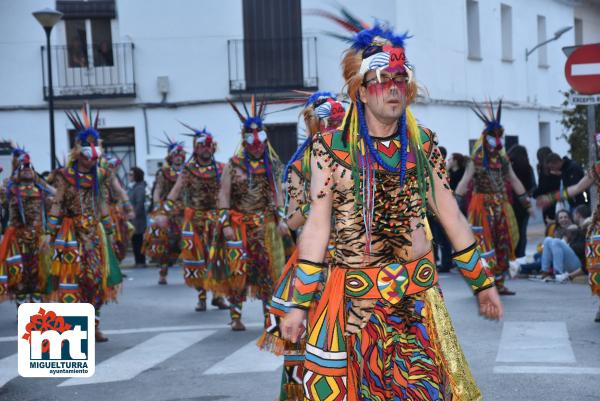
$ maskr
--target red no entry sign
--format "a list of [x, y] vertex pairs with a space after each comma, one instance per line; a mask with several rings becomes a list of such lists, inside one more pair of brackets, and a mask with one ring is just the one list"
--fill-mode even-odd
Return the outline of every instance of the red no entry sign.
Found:
[[579, 47], [570, 54], [565, 65], [565, 75], [568, 83], [574, 90], [581, 94], [595, 94], [600, 93], [600, 44], [593, 44]]

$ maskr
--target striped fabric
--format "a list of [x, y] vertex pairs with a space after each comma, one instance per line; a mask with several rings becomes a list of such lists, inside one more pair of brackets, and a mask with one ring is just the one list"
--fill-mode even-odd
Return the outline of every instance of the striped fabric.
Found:
[[484, 265], [476, 242], [467, 248], [454, 254], [452, 258], [455, 266], [456, 266], [475, 294], [494, 285], [494, 278]]

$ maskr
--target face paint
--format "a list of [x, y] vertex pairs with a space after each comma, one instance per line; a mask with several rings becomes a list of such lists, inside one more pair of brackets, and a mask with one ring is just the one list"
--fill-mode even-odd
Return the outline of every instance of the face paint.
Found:
[[87, 144], [87, 146], [82, 146], [81, 151], [81, 155], [86, 159], [90, 161], [95, 161], [100, 157], [101, 151], [92, 144]]

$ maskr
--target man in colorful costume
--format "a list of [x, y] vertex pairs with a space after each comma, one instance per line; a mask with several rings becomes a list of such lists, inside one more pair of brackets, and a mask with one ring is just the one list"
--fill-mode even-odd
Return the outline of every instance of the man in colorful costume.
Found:
[[480, 244], [487, 263], [494, 276], [499, 295], [515, 295], [504, 284], [505, 278], [508, 272], [509, 261], [515, 259], [515, 250], [519, 235], [519, 231], [512, 207], [509, 202], [505, 181], [510, 182], [518, 200], [526, 208], [531, 210], [528, 195], [524, 187], [514, 172], [504, 147], [504, 130], [500, 122], [503, 101], [499, 101], [495, 116], [493, 110], [493, 104], [489, 102], [487, 115], [475, 103], [473, 110], [485, 125], [483, 132], [475, 145], [472, 157], [473, 162], [469, 163], [464, 174], [455, 191], [457, 198], [460, 203], [467, 192], [468, 185], [473, 179], [474, 187], [468, 209], [468, 220], [477, 230], [481, 231]]
[[[300, 230], [304, 223], [308, 214], [310, 206], [310, 157], [312, 149], [312, 143], [316, 138], [318, 132], [325, 133], [336, 130], [341, 123], [345, 113], [344, 106], [329, 92], [317, 92], [312, 94], [300, 93], [303, 97], [286, 99], [277, 103], [290, 103], [301, 101], [304, 107], [301, 113], [303, 117], [308, 137], [291, 158], [286, 167], [283, 182], [287, 183], [286, 192], [285, 219], [288, 226], [292, 231]], [[297, 251], [289, 259], [279, 280], [275, 286], [275, 290], [269, 306], [269, 312], [265, 321], [265, 331], [257, 343], [260, 348], [267, 349], [278, 355], [284, 355], [284, 362], [279, 401], [290, 401], [303, 400], [302, 373], [304, 358], [304, 343], [303, 339], [298, 344], [283, 340], [281, 336], [280, 322], [289, 309], [295, 276], [295, 271], [294, 267], [297, 261]], [[314, 310], [317, 302], [312, 302], [310, 310]], [[333, 245], [329, 244], [329, 250], [333, 250]]]
[[241, 318], [242, 305], [248, 296], [261, 300], [265, 309], [273, 293], [273, 287], [285, 263], [285, 253], [282, 238], [289, 230], [283, 219], [283, 203], [279, 183], [281, 168], [278, 157], [270, 145], [263, 123], [264, 102], [258, 108], [253, 95], [251, 103], [252, 115], [248, 113], [245, 105], [246, 116], [242, 114], [234, 104], [229, 102], [242, 123], [242, 149], [230, 159], [223, 172], [218, 202], [220, 218], [226, 243], [224, 249], [227, 268], [227, 290], [229, 298], [232, 331], [246, 330]]
[[0, 247], [0, 300], [15, 299], [17, 307], [23, 303], [32, 302], [37, 303], [41, 302], [45, 289], [49, 263], [49, 249], [45, 240], [46, 220], [46, 210], [54, 190], [39, 178], [33, 167], [29, 154], [22, 148], [15, 146], [12, 151], [12, 174], [2, 192], [8, 205], [9, 215], [8, 225], [3, 237]]
[[[587, 230], [585, 253], [586, 261], [582, 270], [587, 271], [589, 284], [593, 295], [600, 297], [600, 202], [598, 202], [592, 216], [592, 222]], [[537, 198], [537, 206], [543, 210], [547, 210], [547, 208], [557, 202], [567, 202], [585, 191], [593, 185], [597, 185], [599, 195], [600, 193], [600, 134], [596, 134], [596, 150], [597, 158], [595, 163], [588, 170], [585, 176], [576, 184], [564, 189]], [[600, 306], [594, 318], [594, 321], [600, 323]]]
[[[437, 274], [431, 248], [431, 236], [426, 218], [427, 207], [436, 214], [456, 249], [454, 260], [478, 297], [481, 314], [496, 319], [502, 315], [502, 307], [491, 276], [482, 264], [474, 237], [447, 184], [443, 160], [432, 131], [418, 126], [407, 105], [416, 99], [417, 88], [412, 68], [406, 62], [403, 45], [407, 35], [395, 35], [389, 28], [377, 25], [368, 30], [361, 24], [345, 23], [355, 28], [352, 46], [345, 54], [342, 64], [348, 94], [352, 102], [341, 131], [323, 135], [313, 144], [311, 184], [311, 208], [299, 244], [299, 257], [290, 310], [282, 322], [283, 337], [296, 342], [302, 333], [306, 310], [317, 294], [322, 275], [328, 270], [328, 277], [317, 306], [308, 323], [303, 383], [305, 400], [482, 400], [481, 395], [472, 377], [455, 335], [437, 284]], [[334, 256], [329, 269], [323, 263], [329, 238], [333, 231], [335, 245]]]
[[204, 130], [198, 130], [183, 124], [193, 131], [193, 157], [186, 163], [173, 188], [166, 199], [172, 211], [176, 199], [183, 199], [185, 209], [182, 230], [182, 250], [180, 256], [183, 264], [184, 278], [187, 285], [196, 289], [198, 293], [198, 300], [195, 311], [206, 311], [207, 288], [213, 291], [212, 305], [222, 309], [230, 309], [223, 297], [219, 295], [224, 291], [223, 255], [220, 243], [219, 216], [217, 206], [217, 200], [221, 178], [223, 171], [223, 163], [217, 162], [214, 157], [217, 148], [217, 144], [212, 134]]
[[[150, 221], [144, 237], [143, 251], [148, 257], [157, 261], [159, 265], [159, 284], [167, 285], [168, 268], [176, 262], [181, 251], [181, 229], [184, 207], [180, 198], [167, 203], [167, 197], [173, 188], [184, 166], [186, 159], [186, 153], [182, 142], [173, 141], [170, 137], [165, 134], [166, 139], [161, 146], [167, 149], [167, 155], [165, 159], [165, 163], [156, 175], [154, 188], [152, 193], [154, 207], [150, 215]], [[160, 219], [166, 215], [170, 216], [168, 220]]]
[[68, 117], [78, 131], [67, 167], [61, 168], [56, 171], [53, 181], [56, 192], [48, 218], [48, 231], [52, 239], [53, 254], [51, 263], [52, 287], [52, 299], [57, 302], [70, 303], [91, 303], [96, 309], [96, 341], [102, 342], [107, 340], [100, 330], [100, 309], [105, 302], [116, 299], [122, 278], [111, 244], [114, 228], [109, 212], [107, 199], [110, 174], [97, 164], [101, 155], [99, 134], [97, 128], [98, 114], [93, 125], [89, 107], [83, 107], [80, 117], [76, 112], [67, 112]]

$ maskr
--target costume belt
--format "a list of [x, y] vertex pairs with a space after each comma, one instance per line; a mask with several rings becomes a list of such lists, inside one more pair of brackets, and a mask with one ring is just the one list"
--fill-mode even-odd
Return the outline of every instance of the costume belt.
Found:
[[186, 207], [184, 214], [184, 220], [200, 219], [204, 220], [205, 219], [209, 219], [214, 220], [218, 219], [218, 211], [215, 209], [209, 210], [205, 210]]
[[379, 266], [356, 269], [345, 269], [345, 280], [344, 291], [346, 296], [351, 298], [372, 299], [384, 299], [392, 304], [397, 304], [406, 295], [413, 295], [426, 290], [437, 284], [438, 278], [432, 249], [427, 254], [407, 263], [393, 263], [383, 266]]

